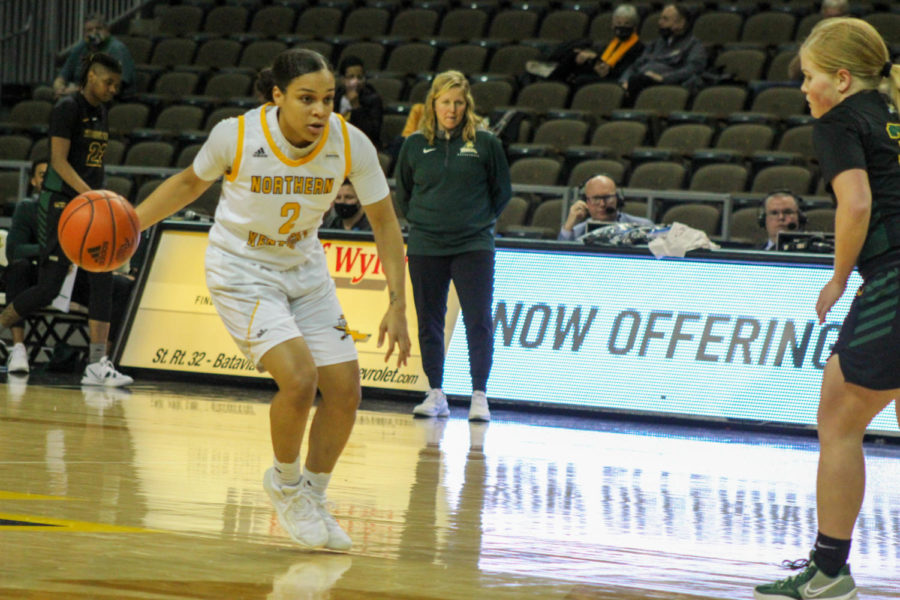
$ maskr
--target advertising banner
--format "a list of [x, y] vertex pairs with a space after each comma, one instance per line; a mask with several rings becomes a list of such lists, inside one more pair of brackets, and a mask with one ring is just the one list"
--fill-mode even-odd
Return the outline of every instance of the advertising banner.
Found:
[[[127, 337], [120, 363], [124, 367], [130, 367], [210, 374], [269, 378], [268, 374], [260, 373], [239, 350], [217, 315], [205, 284], [204, 261], [208, 235], [206, 231], [169, 230], [163, 231], [133, 323]], [[323, 245], [347, 322], [347, 331], [355, 340], [359, 354], [362, 386], [417, 391], [427, 390], [417, 343], [417, 331], [411, 289], [407, 280], [408, 323], [413, 352], [406, 366], [396, 367], [396, 352], [389, 362], [384, 361], [386, 346], [377, 349], [378, 328], [388, 304], [387, 286], [373, 241], [325, 239]], [[448, 340], [459, 309], [455, 295], [451, 294], [448, 310]]]
[[[831, 275], [830, 265], [699, 259], [658, 260], [648, 255], [603, 255], [502, 248], [497, 250], [494, 301], [494, 362], [489, 384], [489, 397], [623, 411], [814, 425], [823, 369], [861, 279], [854, 273], [843, 296], [820, 326], [814, 310], [818, 294]], [[450, 341], [444, 387], [449, 394], [471, 394], [466, 343], [461, 321]], [[871, 429], [898, 432], [893, 407], [878, 416]]]

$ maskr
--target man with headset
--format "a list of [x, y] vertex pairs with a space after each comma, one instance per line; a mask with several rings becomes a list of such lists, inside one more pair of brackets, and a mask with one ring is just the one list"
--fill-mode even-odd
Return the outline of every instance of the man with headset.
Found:
[[767, 231], [768, 240], [759, 247], [763, 250], [777, 250], [777, 240], [779, 232], [802, 230], [806, 223], [806, 217], [800, 208], [800, 198], [788, 189], [772, 191], [764, 200], [758, 215], [758, 224]]
[[559, 233], [557, 239], [570, 241], [578, 239], [586, 233], [589, 221], [599, 221], [611, 223], [627, 223], [652, 227], [653, 223], [648, 219], [627, 214], [621, 210], [624, 203], [623, 196], [612, 179], [605, 175], [596, 175], [587, 180], [583, 186], [583, 200], [578, 200], [571, 206], [568, 216]]

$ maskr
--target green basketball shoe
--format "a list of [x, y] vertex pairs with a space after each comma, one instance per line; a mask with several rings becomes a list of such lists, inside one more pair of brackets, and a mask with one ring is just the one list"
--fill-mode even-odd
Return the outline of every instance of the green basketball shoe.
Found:
[[755, 600], [858, 600], [855, 583], [850, 573], [849, 565], [845, 565], [836, 577], [829, 577], [816, 566], [811, 552], [809, 561], [804, 560], [795, 562], [797, 568], [805, 568], [805, 570], [797, 575], [768, 584], [757, 586], [754, 591]]

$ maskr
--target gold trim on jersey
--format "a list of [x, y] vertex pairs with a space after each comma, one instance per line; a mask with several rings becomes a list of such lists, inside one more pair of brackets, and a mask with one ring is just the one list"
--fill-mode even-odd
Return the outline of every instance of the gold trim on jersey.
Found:
[[253, 324], [255, 317], [257, 311], [260, 305], [260, 301], [261, 300], [257, 299], [256, 303], [251, 313], [250, 318], [248, 323], [247, 332], [245, 340], [248, 341], [250, 340]]
[[267, 107], [271, 105], [274, 106], [272, 103], [268, 103], [262, 107], [260, 112], [262, 129], [270, 148], [278, 159], [285, 164], [289, 166], [300, 166], [314, 159], [324, 146], [327, 140], [330, 130], [330, 118], [325, 124], [325, 128], [314, 149], [307, 155], [296, 160], [292, 160], [285, 155], [276, 144], [271, 134], [267, 121]]
[[352, 162], [350, 141], [346, 122], [344, 118], [340, 113], [336, 113], [341, 123], [344, 144], [345, 166], [345, 170], [343, 180], [346, 180], [351, 169]]
[[238, 136], [237, 149], [234, 160], [229, 170], [225, 176], [227, 181], [232, 182], [237, 178], [242, 158], [242, 154], [244, 142], [245, 122], [244, 114], [238, 117]]

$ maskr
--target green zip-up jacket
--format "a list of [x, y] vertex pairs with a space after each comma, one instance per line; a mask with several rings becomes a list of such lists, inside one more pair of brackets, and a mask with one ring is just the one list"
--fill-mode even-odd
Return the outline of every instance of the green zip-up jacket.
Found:
[[417, 255], [452, 255], [470, 251], [494, 249], [494, 227], [497, 217], [512, 197], [509, 168], [501, 142], [487, 130], [477, 130], [475, 143], [463, 141], [459, 127], [451, 133], [449, 139], [437, 135], [433, 145], [429, 145], [424, 134], [417, 132], [408, 137], [401, 148], [394, 174], [396, 181], [396, 199], [410, 225], [406, 253]]

